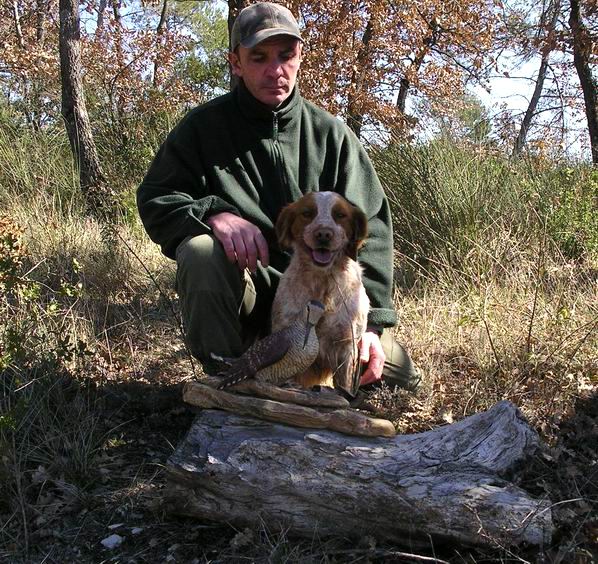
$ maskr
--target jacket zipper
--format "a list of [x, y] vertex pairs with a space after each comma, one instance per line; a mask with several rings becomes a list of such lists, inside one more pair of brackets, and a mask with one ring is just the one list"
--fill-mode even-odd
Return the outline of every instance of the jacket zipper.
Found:
[[273, 117], [272, 142], [275, 165], [278, 173], [281, 190], [278, 198], [281, 206], [287, 203], [288, 190], [283, 163], [284, 163], [282, 153], [278, 139], [279, 132], [278, 127], [278, 117], [275, 113]]

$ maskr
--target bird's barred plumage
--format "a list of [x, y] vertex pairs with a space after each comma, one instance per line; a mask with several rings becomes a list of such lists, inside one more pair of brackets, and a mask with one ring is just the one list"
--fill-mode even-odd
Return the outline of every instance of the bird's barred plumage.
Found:
[[312, 300], [306, 304], [304, 316], [295, 320], [291, 325], [260, 340], [253, 345], [240, 357], [236, 359], [222, 359], [229, 364], [227, 369], [219, 374], [224, 378], [216, 388], [220, 389], [227, 388], [249, 378], [254, 377], [259, 381], [275, 384], [280, 384], [309, 368], [317, 358], [319, 350], [319, 342], [314, 328], [324, 311], [324, 306], [320, 303]]

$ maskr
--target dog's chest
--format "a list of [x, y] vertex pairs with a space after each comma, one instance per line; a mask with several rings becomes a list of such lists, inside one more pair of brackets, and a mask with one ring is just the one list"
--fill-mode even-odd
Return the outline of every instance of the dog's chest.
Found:
[[275, 331], [283, 328], [291, 323], [304, 312], [306, 302], [313, 299], [321, 301], [325, 307], [325, 312], [317, 326], [318, 335], [330, 340], [350, 338], [355, 330], [364, 330], [361, 326], [365, 324], [369, 307], [369, 302], [361, 281], [361, 272], [357, 263], [341, 276], [311, 277], [294, 277], [292, 271], [286, 273], [281, 280], [273, 305], [272, 316], [272, 329]]

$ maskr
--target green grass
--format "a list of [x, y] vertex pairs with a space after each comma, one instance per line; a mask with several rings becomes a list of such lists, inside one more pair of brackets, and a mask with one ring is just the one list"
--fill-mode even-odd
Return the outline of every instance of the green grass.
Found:
[[413, 282], [415, 274], [435, 277], [441, 273], [461, 273], [469, 283], [483, 275], [496, 277], [517, 268], [522, 255], [536, 256], [540, 247], [553, 256], [559, 255], [565, 260], [595, 261], [598, 250], [598, 217], [594, 211], [598, 200], [598, 171], [585, 166], [560, 166], [531, 161], [511, 161], [500, 155], [483, 155], [444, 141], [436, 141], [423, 146], [396, 145], [373, 153], [374, 162], [390, 202], [394, 221], [396, 248], [401, 258], [399, 267], [406, 285]]

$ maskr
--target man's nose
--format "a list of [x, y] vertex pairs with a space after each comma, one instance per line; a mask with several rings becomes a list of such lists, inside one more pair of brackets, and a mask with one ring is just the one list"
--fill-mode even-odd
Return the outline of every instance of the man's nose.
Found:
[[279, 77], [277, 76], [282, 76], [283, 72], [282, 63], [283, 62], [278, 59], [274, 59], [268, 66], [267, 71], [270, 76]]

